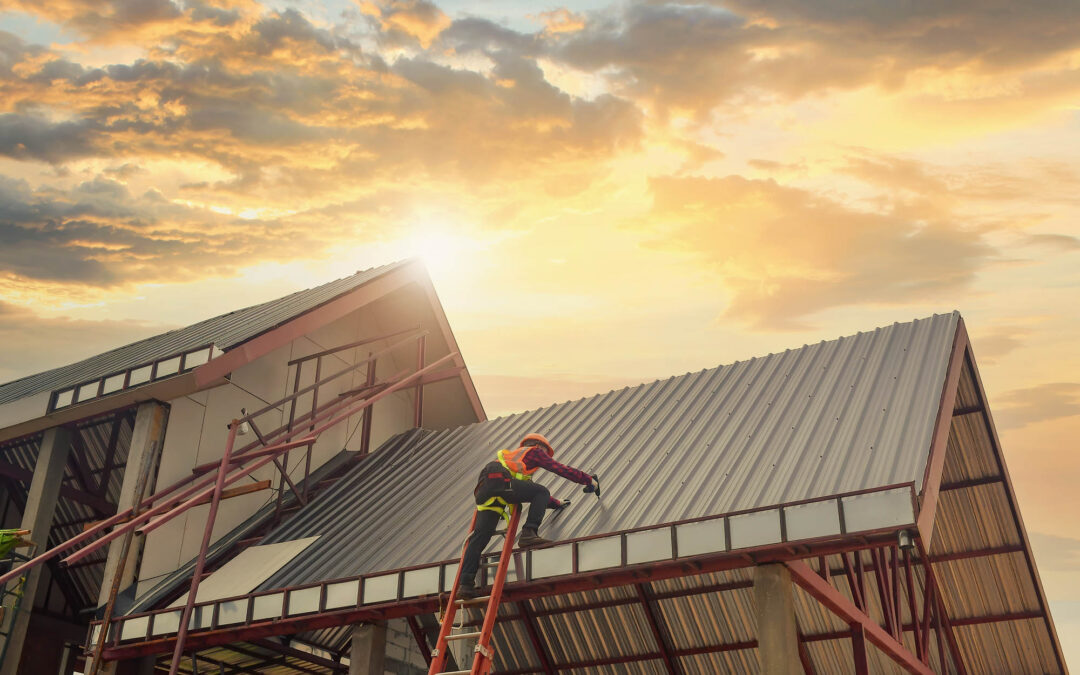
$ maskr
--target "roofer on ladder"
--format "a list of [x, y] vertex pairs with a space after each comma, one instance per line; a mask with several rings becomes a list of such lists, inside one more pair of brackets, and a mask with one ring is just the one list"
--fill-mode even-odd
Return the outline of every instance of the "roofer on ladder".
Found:
[[585, 487], [585, 492], [595, 492], [599, 486], [597, 477], [553, 460], [554, 451], [548, 439], [536, 432], [525, 435], [516, 450], [499, 450], [497, 459], [484, 467], [474, 492], [478, 513], [462, 562], [461, 579], [457, 597], [465, 600], [479, 595], [475, 579], [482, 553], [493, 535], [500, 518], [508, 518], [507, 506], [529, 504], [528, 515], [517, 540], [520, 547], [542, 546], [551, 542], [537, 535], [546, 509], [560, 510], [569, 504], [551, 496], [547, 488], [532, 481], [532, 475], [542, 468]]

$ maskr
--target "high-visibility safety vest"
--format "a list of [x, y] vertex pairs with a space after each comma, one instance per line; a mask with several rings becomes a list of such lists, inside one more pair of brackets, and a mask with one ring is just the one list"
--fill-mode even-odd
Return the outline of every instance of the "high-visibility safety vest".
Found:
[[527, 469], [523, 461], [525, 455], [532, 447], [520, 447], [513, 450], [504, 449], [499, 451], [497, 456], [498, 460], [511, 474], [514, 479], [529, 481], [531, 477], [541, 467], [535, 467], [531, 469]]
[[[497, 454], [497, 458], [500, 464], [509, 471], [511, 477], [518, 480], [531, 481], [531, 476], [541, 467], [536, 467], [532, 469], [527, 469], [523, 461], [524, 455], [532, 448], [528, 447], [520, 447], [513, 450], [500, 450]], [[505, 519], [509, 521], [509, 514], [512, 506], [500, 497], [492, 497], [484, 503], [477, 506], [478, 511], [492, 511], [497, 513]]]

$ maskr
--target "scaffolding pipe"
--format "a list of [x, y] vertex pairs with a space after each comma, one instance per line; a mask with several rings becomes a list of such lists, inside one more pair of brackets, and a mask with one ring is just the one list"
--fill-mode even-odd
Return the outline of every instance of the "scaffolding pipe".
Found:
[[[126, 521], [130, 521], [134, 511], [134, 506], [117, 513], [79, 534], [36, 556], [27, 562], [0, 575], [0, 586], [64, 552], [92, 539], [109, 528]], [[145, 507], [149, 506], [198, 479], [198, 476], [193, 475], [184, 478], [143, 500], [138, 506]], [[175, 503], [189, 496], [196, 490], [209, 486], [214, 480], [207, 478], [187, 490], [183, 494], [173, 497], [171, 503]], [[262, 444], [256, 440], [234, 453], [238, 456]], [[350, 401], [346, 400], [326, 405], [326, 409], [345, 407]], [[276, 404], [272, 404], [261, 411], [264, 412], [295, 398], [295, 394]], [[365, 364], [366, 360], [353, 365], [332, 377], [351, 371]], [[400, 343], [370, 355], [368, 360], [395, 347]], [[314, 415], [306, 415], [295, 421], [302, 422]], [[271, 434], [275, 436], [287, 427], [283, 426]], [[254, 413], [246, 417], [252, 417]]]
[[206, 557], [212, 535], [218, 509], [225, 484], [238, 426], [238, 421], [234, 419], [229, 428], [227, 440], [218, 471], [206, 524], [189, 592], [181, 618], [169, 675], [177, 675], [188, 631], [192, 609], [195, 603], [200, 581], [205, 567]]
[[[73, 538], [62, 543], [0, 577], [0, 584], [5, 582], [75, 546], [87, 541], [110, 527], [122, 523], [132, 523], [133, 507], [116, 514]], [[142, 514], [145, 519], [155, 515], [200, 490], [212, 485], [214, 478], [206, 477], [181, 493], [170, 498], [166, 504], [155, 508]], [[196, 480], [198, 476], [193, 475], [179, 481], [142, 501], [139, 506], [149, 506]], [[322, 419], [355, 402], [351, 399], [329, 403], [317, 419]], [[234, 457], [241, 459], [241, 453], [259, 446], [260, 442], [256, 440], [235, 453]], [[289, 438], [292, 434], [283, 434], [284, 426], [271, 434], [275, 439], [280, 436]], [[77, 560], [83, 557], [81, 550], [73, 560], [69, 557], [65, 562]], [[203, 497], [210, 495], [208, 490]], [[112, 535], [106, 535], [110, 541]]]
[[[179, 501], [190, 498], [198, 488], [190, 488], [179, 496], [174, 496], [164, 504], [133, 518], [123, 525], [64, 559], [66, 565], [78, 561], [130, 529], [138, 528], [144, 533], [149, 531], [194, 505], [195, 498], [169, 511]], [[308, 435], [316, 437], [327, 429], [347, 419], [352, 415], [383, 398], [403, 388], [428, 371], [457, 356], [457, 352], [453, 352], [422, 370], [417, 371], [356, 405], [312, 431]], [[225, 480], [227, 485], [271, 462], [276, 455], [271, 455], [261, 459]], [[198, 494], [198, 498], [204, 498], [213, 492], [211, 487]], [[140, 523], [156, 517], [158, 519], [144, 527]], [[166, 516], [158, 517], [167, 512]]]

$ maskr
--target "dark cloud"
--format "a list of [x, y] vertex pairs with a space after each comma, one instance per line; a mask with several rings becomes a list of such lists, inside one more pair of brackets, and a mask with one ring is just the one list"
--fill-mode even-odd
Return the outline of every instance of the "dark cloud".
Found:
[[[1080, 46], [1080, 5], [1069, 0], [1042, 0], [1029, 4], [999, 0], [952, 3], [851, 3], [844, 0], [822, 2], [719, 0], [712, 4], [633, 3], [590, 16], [583, 29], [564, 35], [542, 35], [546, 55], [580, 70], [605, 74], [619, 93], [646, 102], [660, 112], [672, 107], [705, 113], [722, 103], [738, 109], [763, 98], [797, 98], [821, 92], [875, 85], [894, 91], [915, 71], [992, 75], [1010, 73], [1041, 65]], [[501, 45], [512, 41], [501, 36]]]
[[1000, 68], [1011, 68], [1042, 61], [1052, 55], [1076, 48], [1080, 43], [1080, 5], [1070, 0], [1036, 0], [1020, 3], [1003, 0], [963, 0], [945, 3], [922, 0], [900, 3], [863, 3], [834, 0], [803, 2], [796, 0], [721, 0], [722, 5], [743, 16], [795, 29], [798, 34], [833, 40], [835, 50], [857, 49], [859, 54], [901, 57], [910, 65], [935, 65], [945, 67], [966, 64]]
[[179, 19], [183, 14], [182, 8], [171, 0], [52, 0], [42, 3], [31, 0], [8, 0], [9, 7], [45, 17], [49, 20], [75, 29], [92, 38], [106, 38], [151, 24], [156, 24]]
[[317, 28], [296, 10], [291, 8], [282, 13], [271, 15], [257, 22], [252, 29], [251, 43], [256, 46], [256, 53], [265, 54], [284, 48], [288, 42], [313, 44], [319, 46], [326, 52], [332, 52], [336, 47], [335, 40], [327, 30]]
[[805, 329], [807, 318], [830, 307], [897, 304], [940, 298], [971, 285], [977, 270], [996, 254], [979, 234], [948, 221], [913, 221], [887, 208], [877, 211], [862, 211], [802, 189], [783, 186], [771, 180], [751, 180], [736, 176], [724, 178], [658, 178], [650, 181], [655, 204], [649, 220], [668, 237], [654, 245], [692, 254], [716, 274], [731, 296], [725, 316], [761, 329]]
[[1080, 383], [1070, 382], [1055, 382], [1006, 392], [1000, 399], [1005, 405], [995, 405], [995, 418], [1002, 429], [1023, 427], [1035, 423], [1080, 415]]
[[52, 188], [31, 189], [25, 181], [0, 177], [0, 272], [24, 280], [105, 287], [131, 283], [185, 278], [193, 273], [231, 275], [238, 264], [257, 254], [260, 260], [292, 259], [298, 247], [317, 256], [336, 237], [333, 225], [312, 230], [312, 222], [301, 213], [290, 220], [240, 219], [200, 208], [173, 203], [153, 189], [134, 196], [123, 184], [100, 176], [67, 190]]
[[17, 159], [32, 159], [55, 163], [96, 154], [93, 141], [101, 129], [99, 124], [90, 120], [51, 122], [39, 116], [8, 113], [0, 115], [0, 154]]
[[440, 36], [440, 44], [447, 45], [461, 52], [477, 51], [482, 52], [506, 51], [523, 56], [534, 56], [542, 52], [545, 47], [539, 34], [521, 33], [483, 18], [475, 17], [467, 17], [455, 20]]

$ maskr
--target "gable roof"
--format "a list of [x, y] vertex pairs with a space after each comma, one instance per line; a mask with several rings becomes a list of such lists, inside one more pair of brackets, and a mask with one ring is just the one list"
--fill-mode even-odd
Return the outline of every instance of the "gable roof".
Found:
[[[623, 664], [635, 673], [663, 669], [662, 658], [688, 672], [758, 672], [754, 565], [782, 561], [802, 579], [794, 588], [796, 621], [805, 662], [821, 673], [851, 670], [851, 629], [838, 608], [845, 605], [879, 627], [893, 618], [898, 633], [865, 649], [871, 672], [899, 672], [898, 663], [923, 663], [930, 672], [1067, 672], [963, 322], [956, 312], [943, 315], [446, 431], [411, 430], [392, 439], [261, 542], [272, 543], [319, 535], [319, 540], [251, 593], [205, 606], [247, 624], [216, 633], [204, 617], [187, 645], [224, 645], [248, 634], [298, 634], [310, 643], [341, 650], [354, 623], [413, 615], [432, 640], [431, 616], [449, 590], [473, 506], [468, 492], [480, 467], [526, 432], [540, 430], [553, 440], [559, 460], [600, 474], [605, 495], [600, 503], [553, 477], [541, 474], [554, 493], [584, 500], [546, 521], [543, 534], [560, 543], [515, 555], [496, 631], [498, 672], [544, 672], [542, 661], [566, 670]], [[132, 616], [120, 627], [134, 636], [115, 655], [150, 653], [157, 647], [138, 636], [167, 634], [179, 617], [161, 609], [155, 617]], [[915, 551], [900, 551], [898, 531], [915, 535]], [[875, 569], [878, 591], [863, 586], [862, 572]], [[835, 600], [833, 608], [807, 588], [814, 585]], [[596, 634], [637, 636], [630, 640], [594, 640]], [[911, 647], [922, 625], [922, 655]], [[885, 601], [891, 578], [894, 605]], [[807, 526], [807, 515], [824, 516]]]
[[[469, 494], [477, 473], [499, 448], [508, 447], [530, 431], [542, 431], [554, 444], [558, 460], [600, 476], [604, 497], [599, 508], [584, 499], [545, 527], [545, 536], [555, 539], [589, 536], [906, 483], [921, 487], [959, 315], [953, 312], [655, 382], [436, 433], [410, 433], [397, 438], [362, 462], [323, 498], [308, 505], [263, 542], [284, 541], [315, 532], [324, 536], [262, 585], [271, 588], [418, 565], [456, 557], [473, 507]], [[545, 474], [540, 480], [557, 495], [582, 498], [577, 487]], [[407, 494], [410, 508], [401, 509], [400, 497]]]
[[400, 261], [364, 270], [350, 276], [266, 302], [233, 311], [184, 327], [116, 348], [74, 363], [25, 377], [0, 385], [0, 405], [45, 392], [67, 388], [212, 344], [222, 353], [284, 323], [294, 317], [315, 308], [403, 265], [409, 261]]

